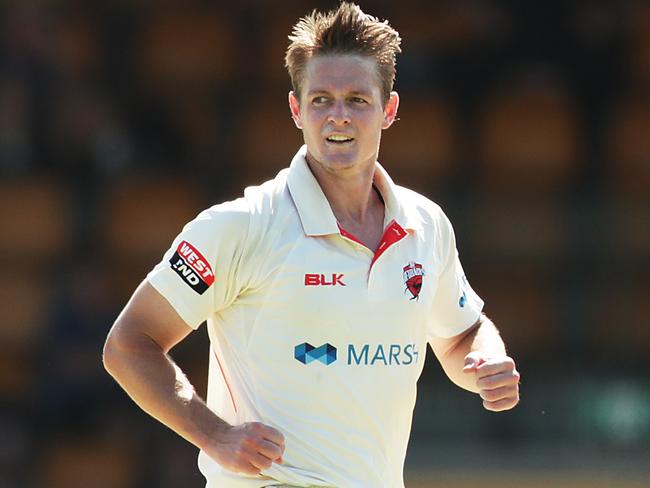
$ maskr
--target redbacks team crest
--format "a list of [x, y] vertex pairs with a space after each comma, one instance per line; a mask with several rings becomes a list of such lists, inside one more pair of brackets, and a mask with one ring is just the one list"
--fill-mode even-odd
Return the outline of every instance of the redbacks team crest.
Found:
[[403, 268], [403, 278], [406, 287], [404, 293], [406, 294], [410, 294], [410, 300], [418, 300], [420, 292], [422, 287], [423, 277], [425, 274], [422, 264], [411, 261]]

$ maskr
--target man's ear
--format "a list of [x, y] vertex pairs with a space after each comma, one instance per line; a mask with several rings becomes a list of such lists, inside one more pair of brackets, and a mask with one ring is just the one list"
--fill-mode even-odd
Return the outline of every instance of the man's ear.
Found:
[[399, 105], [399, 96], [396, 91], [392, 91], [386, 104], [384, 110], [384, 120], [382, 124], [382, 129], [386, 129], [390, 127], [396, 118]]
[[292, 118], [295, 124], [298, 129], [302, 129], [302, 124], [300, 118], [300, 110], [299, 103], [298, 99], [296, 95], [293, 91], [290, 91], [288, 95], [288, 100]]

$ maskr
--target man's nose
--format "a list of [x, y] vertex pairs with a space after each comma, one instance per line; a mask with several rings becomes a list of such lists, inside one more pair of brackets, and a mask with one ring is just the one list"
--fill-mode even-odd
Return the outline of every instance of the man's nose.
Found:
[[328, 121], [336, 125], [347, 125], [350, 121], [350, 114], [349, 110], [344, 101], [340, 101], [333, 104], [330, 111], [328, 115]]

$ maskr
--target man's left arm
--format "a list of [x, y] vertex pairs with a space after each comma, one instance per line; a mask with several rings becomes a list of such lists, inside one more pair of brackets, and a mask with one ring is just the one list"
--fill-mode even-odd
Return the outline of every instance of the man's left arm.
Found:
[[508, 410], [516, 406], [519, 401], [519, 385], [520, 375], [512, 358], [507, 355], [504, 343], [495, 325], [482, 313], [476, 323], [466, 331], [454, 337], [448, 338], [435, 337], [430, 339], [430, 343], [435, 354], [449, 378], [460, 387], [480, 395], [487, 410], [496, 411]]

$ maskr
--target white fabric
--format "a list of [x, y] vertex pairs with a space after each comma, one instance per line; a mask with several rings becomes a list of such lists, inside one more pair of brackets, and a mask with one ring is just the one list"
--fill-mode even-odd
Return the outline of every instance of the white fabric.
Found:
[[[416, 383], [423, 366], [428, 341], [434, 336], [449, 337], [459, 334], [476, 322], [484, 304], [465, 280], [458, 256], [451, 224], [436, 204], [409, 190], [395, 185], [377, 162], [375, 183], [386, 204], [386, 233], [378, 257], [351, 237], [342, 235], [328, 202], [306, 163], [304, 146], [285, 170], [261, 186], [246, 188], [244, 198], [212, 207], [188, 224], [147, 279], [171, 304], [188, 325], [196, 329], [206, 319], [212, 347], [207, 403], [217, 414], [232, 424], [258, 420], [279, 429], [287, 438], [283, 465], [275, 465], [258, 478], [231, 475], [202, 453], [198, 461], [210, 487], [257, 488], [277, 482], [294, 486], [312, 486], [394, 488], [403, 486], [402, 473], [416, 395]], [[191, 266], [197, 275], [202, 256], [210, 265], [202, 295], [180, 276]], [[336, 360], [328, 364], [326, 358], [301, 355], [296, 346], [307, 343], [316, 348], [329, 344], [336, 349]], [[174, 272], [170, 261], [183, 242], [190, 243], [201, 257], [175, 259], [182, 269]], [[422, 274], [419, 296], [407, 287], [407, 277]]]

